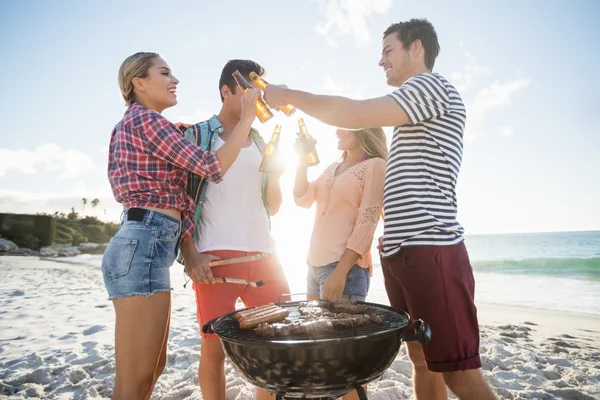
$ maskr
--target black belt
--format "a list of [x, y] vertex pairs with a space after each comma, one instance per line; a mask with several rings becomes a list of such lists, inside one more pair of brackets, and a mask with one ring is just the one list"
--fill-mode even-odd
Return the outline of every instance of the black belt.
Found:
[[149, 210], [142, 208], [131, 208], [126, 211], [125, 215], [127, 221], [143, 221], [145, 216], [150, 210]]

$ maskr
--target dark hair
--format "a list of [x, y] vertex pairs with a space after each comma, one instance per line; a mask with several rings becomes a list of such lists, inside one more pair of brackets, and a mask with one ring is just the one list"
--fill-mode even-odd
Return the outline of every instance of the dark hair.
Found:
[[382, 38], [384, 38], [393, 33], [397, 33], [397, 37], [402, 43], [404, 48], [406, 49], [416, 40], [420, 40], [425, 51], [425, 65], [432, 72], [437, 56], [439, 55], [440, 49], [437, 36], [435, 29], [431, 23], [425, 19], [411, 19], [411, 20], [390, 25], [384, 33]]
[[227, 62], [223, 68], [219, 82], [219, 92], [222, 102], [224, 98], [221, 92], [222, 85], [227, 85], [234, 95], [237, 89], [237, 84], [232, 75], [237, 69], [248, 81], [249, 79], [249, 74], [253, 71], [260, 76], [263, 76], [265, 72], [264, 68], [259, 64], [253, 61], [249, 60], [234, 59]]

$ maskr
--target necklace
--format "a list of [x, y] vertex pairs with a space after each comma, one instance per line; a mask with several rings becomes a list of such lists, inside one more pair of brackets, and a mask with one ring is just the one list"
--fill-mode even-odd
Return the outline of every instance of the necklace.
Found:
[[[366, 160], [366, 155], [363, 155], [363, 157], [355, 163], [349, 166], [348, 167], [348, 168], [352, 166], [360, 163]], [[346, 164], [349, 162], [345, 161], [344, 160], [344, 164]]]
[[345, 161], [337, 167], [336, 168], [333, 175], [337, 176], [355, 165], [356, 165], [366, 160], [366, 155], [363, 155], [363, 156], [360, 160], [353, 164], [349, 165], [347, 161]]

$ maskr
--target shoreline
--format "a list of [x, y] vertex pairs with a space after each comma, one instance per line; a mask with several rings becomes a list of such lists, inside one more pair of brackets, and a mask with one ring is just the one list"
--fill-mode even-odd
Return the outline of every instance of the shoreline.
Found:
[[[600, 347], [600, 315], [590, 314], [564, 310], [531, 307], [523, 305], [505, 304], [479, 301], [476, 297], [475, 302], [480, 327], [496, 329], [507, 326], [526, 326], [530, 328], [531, 339], [537, 343], [554, 338], [559, 335], [566, 335], [576, 337], [581, 337], [585, 340], [596, 342]], [[373, 287], [365, 301], [389, 305], [389, 301], [385, 290]]]
[[600, 317], [591, 315], [552, 310], [529, 308], [520, 306], [502, 305], [481, 302], [478, 306], [478, 317], [480, 326], [495, 329], [501, 329], [507, 326], [526, 326], [530, 328], [531, 338], [535, 343], [540, 343], [560, 337], [580, 343], [585, 342], [593, 342], [600, 348]]
[[[559, 329], [565, 329], [571, 331], [578, 329], [582, 331], [598, 331], [598, 338], [600, 341], [600, 315], [565, 310], [531, 307], [523, 305], [505, 304], [495, 302], [477, 301], [477, 298], [475, 302], [478, 309], [478, 317], [480, 325], [519, 324], [553, 325]], [[0, 259], [9, 261], [26, 260], [32, 260], [71, 265], [80, 265], [86, 267], [99, 267], [80, 258], [82, 256], [98, 256], [93, 254], [83, 255], [73, 256], [52, 256], [48, 257], [40, 256], [12, 255], [3, 255]], [[372, 287], [365, 301], [389, 305], [386, 293], [379, 288]], [[293, 295], [303, 292], [291, 290]], [[570, 324], [565, 323], [565, 318]]]
[[[494, 303], [482, 301], [478, 302], [476, 298], [476, 304], [478, 311], [478, 321], [481, 328], [501, 329], [505, 327], [517, 326], [529, 326], [531, 339], [538, 343], [552, 339], [560, 335], [572, 336], [572, 340], [594, 342], [600, 346], [600, 315], [581, 313], [571, 311], [531, 307], [520, 305]], [[85, 267], [97, 268], [99, 271], [99, 266], [81, 259], [77, 256], [73, 257], [27, 257], [13, 255], [0, 257], [9, 263], [14, 262], [49, 262], [70, 267], [79, 265]], [[382, 304], [389, 305], [386, 292], [373, 287], [365, 301]], [[173, 282], [174, 296], [179, 290], [179, 282]], [[179, 274], [175, 274], [174, 278], [177, 278]], [[291, 289], [292, 293], [297, 292]]]

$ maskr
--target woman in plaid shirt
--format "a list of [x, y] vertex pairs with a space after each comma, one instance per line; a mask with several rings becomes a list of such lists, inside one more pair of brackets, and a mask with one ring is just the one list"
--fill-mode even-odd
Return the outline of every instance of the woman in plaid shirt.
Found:
[[256, 102], [260, 93], [250, 89], [242, 98], [242, 117], [226, 144], [215, 152], [207, 152], [187, 141], [178, 127], [162, 116], [162, 111], [177, 104], [176, 89], [179, 82], [173, 75], [167, 63], [156, 53], [137, 53], [125, 59], [119, 71], [119, 85], [127, 107], [123, 119], [113, 128], [109, 150], [108, 175], [115, 199], [124, 206], [121, 228], [111, 240], [102, 260], [102, 271], [109, 298], [113, 303], [116, 315], [115, 340], [116, 375], [113, 399], [149, 399], [154, 385], [165, 366], [171, 304], [169, 267], [173, 264], [179, 245], [187, 263], [192, 263], [199, 256], [190, 237], [193, 227], [192, 215], [195, 205], [186, 192], [188, 171], [203, 176], [214, 182], [219, 182], [238, 155], [247, 137], [254, 119]]

